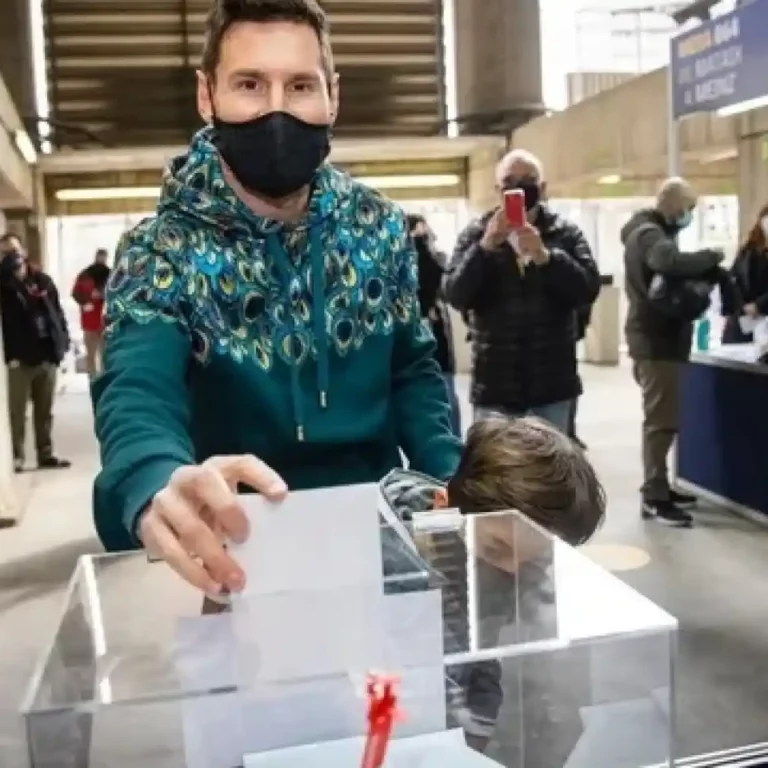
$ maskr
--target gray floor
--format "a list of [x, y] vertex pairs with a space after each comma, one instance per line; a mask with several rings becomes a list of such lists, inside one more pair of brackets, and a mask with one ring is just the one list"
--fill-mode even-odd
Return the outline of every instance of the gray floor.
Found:
[[[760, 597], [768, 578], [768, 532], [732, 516], [710, 509], [701, 510], [695, 530], [673, 530], [640, 521], [636, 491], [639, 481], [639, 400], [627, 369], [584, 368], [586, 391], [580, 414], [580, 429], [609, 494], [609, 519], [597, 543], [630, 547], [616, 550], [619, 576], [673, 614], [681, 623], [678, 681], [679, 739], [680, 755], [698, 754], [767, 740], [768, 677], [759, 671], [768, 656], [768, 602]], [[24, 477], [22, 490], [27, 500], [27, 513], [20, 527], [0, 533], [0, 766], [10, 766], [20, 738], [10, 715], [17, 705], [36, 658], [55, 625], [63, 587], [79, 554], [97, 550], [89, 516], [90, 486], [97, 464], [88, 399], [83, 390], [63, 395], [58, 405], [56, 428], [59, 451], [75, 462], [72, 472]], [[633, 568], [632, 553], [647, 553], [650, 559], [645, 567]]]

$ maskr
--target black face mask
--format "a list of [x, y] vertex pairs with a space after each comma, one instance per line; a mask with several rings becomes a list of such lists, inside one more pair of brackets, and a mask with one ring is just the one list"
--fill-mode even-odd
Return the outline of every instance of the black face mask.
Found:
[[515, 190], [519, 190], [523, 191], [525, 199], [525, 207], [527, 211], [532, 211], [541, 201], [541, 189], [538, 183], [530, 181], [521, 181], [508, 184], [504, 186], [505, 191]]
[[271, 112], [252, 120], [240, 123], [230, 123], [213, 116], [213, 143], [237, 179], [246, 189], [273, 199], [280, 199], [291, 195], [310, 183], [314, 174], [330, 152], [330, 127], [326, 125], [316, 125], [307, 123], [286, 112]]

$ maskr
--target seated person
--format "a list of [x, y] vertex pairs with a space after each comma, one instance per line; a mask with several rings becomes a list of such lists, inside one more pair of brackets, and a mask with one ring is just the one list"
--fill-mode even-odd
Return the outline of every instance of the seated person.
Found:
[[[494, 418], [476, 422], [470, 429], [457, 472], [446, 484], [418, 473], [396, 469], [381, 482], [381, 492], [387, 510], [407, 526], [415, 514], [439, 508], [458, 508], [463, 515], [515, 510], [573, 546], [585, 543], [599, 527], [605, 516], [605, 493], [585, 453], [554, 426], [535, 418], [506, 419]], [[547, 545], [543, 537], [523, 552], [517, 538], [522, 528], [506, 517], [485, 519], [475, 530], [478, 580], [480, 647], [495, 647], [501, 628], [527, 618], [523, 613], [552, 600], [547, 593], [547, 565], [541, 564]], [[483, 752], [494, 732], [502, 701], [501, 666], [497, 661], [481, 661], [448, 670], [448, 704], [450, 725], [463, 727], [470, 745]], [[466, 547], [454, 532], [432, 536], [431, 547], [440, 547], [441, 573], [452, 573], [441, 585], [439, 576], [429, 584], [442, 587], [446, 654], [468, 649], [466, 637], [468, 630], [466, 595]], [[435, 570], [415, 554], [410, 543], [386, 524], [383, 529], [384, 574], [388, 592], [399, 591], [397, 576], [419, 569], [426, 574]]]

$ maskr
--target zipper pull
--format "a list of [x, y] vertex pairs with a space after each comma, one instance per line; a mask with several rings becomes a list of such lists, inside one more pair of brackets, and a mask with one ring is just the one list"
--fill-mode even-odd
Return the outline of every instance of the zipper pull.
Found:
[[305, 434], [303, 425], [297, 425], [297, 438], [299, 442], [303, 442], [305, 438]]
[[327, 393], [324, 391], [320, 391], [320, 405], [323, 409], [327, 408]]

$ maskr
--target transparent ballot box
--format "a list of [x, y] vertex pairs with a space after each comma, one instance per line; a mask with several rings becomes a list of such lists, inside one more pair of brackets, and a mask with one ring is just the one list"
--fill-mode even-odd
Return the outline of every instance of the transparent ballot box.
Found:
[[[373, 669], [396, 675], [402, 718], [396, 723], [385, 765], [389, 768], [492, 768], [639, 768], [673, 764], [675, 620], [578, 552], [512, 512], [466, 517], [452, 512], [422, 513], [406, 523], [378, 512], [375, 523], [381, 554], [378, 577], [305, 583], [292, 572], [285, 577], [286, 590], [261, 590], [247, 567], [250, 588], [224, 608], [206, 602], [162, 563], [151, 563], [140, 553], [82, 558], [70, 584], [58, 629], [31, 681], [21, 714], [30, 768], [223, 768], [360, 766], [366, 730], [366, 674]], [[326, 546], [357, 551], [358, 543], [336, 533]]]

